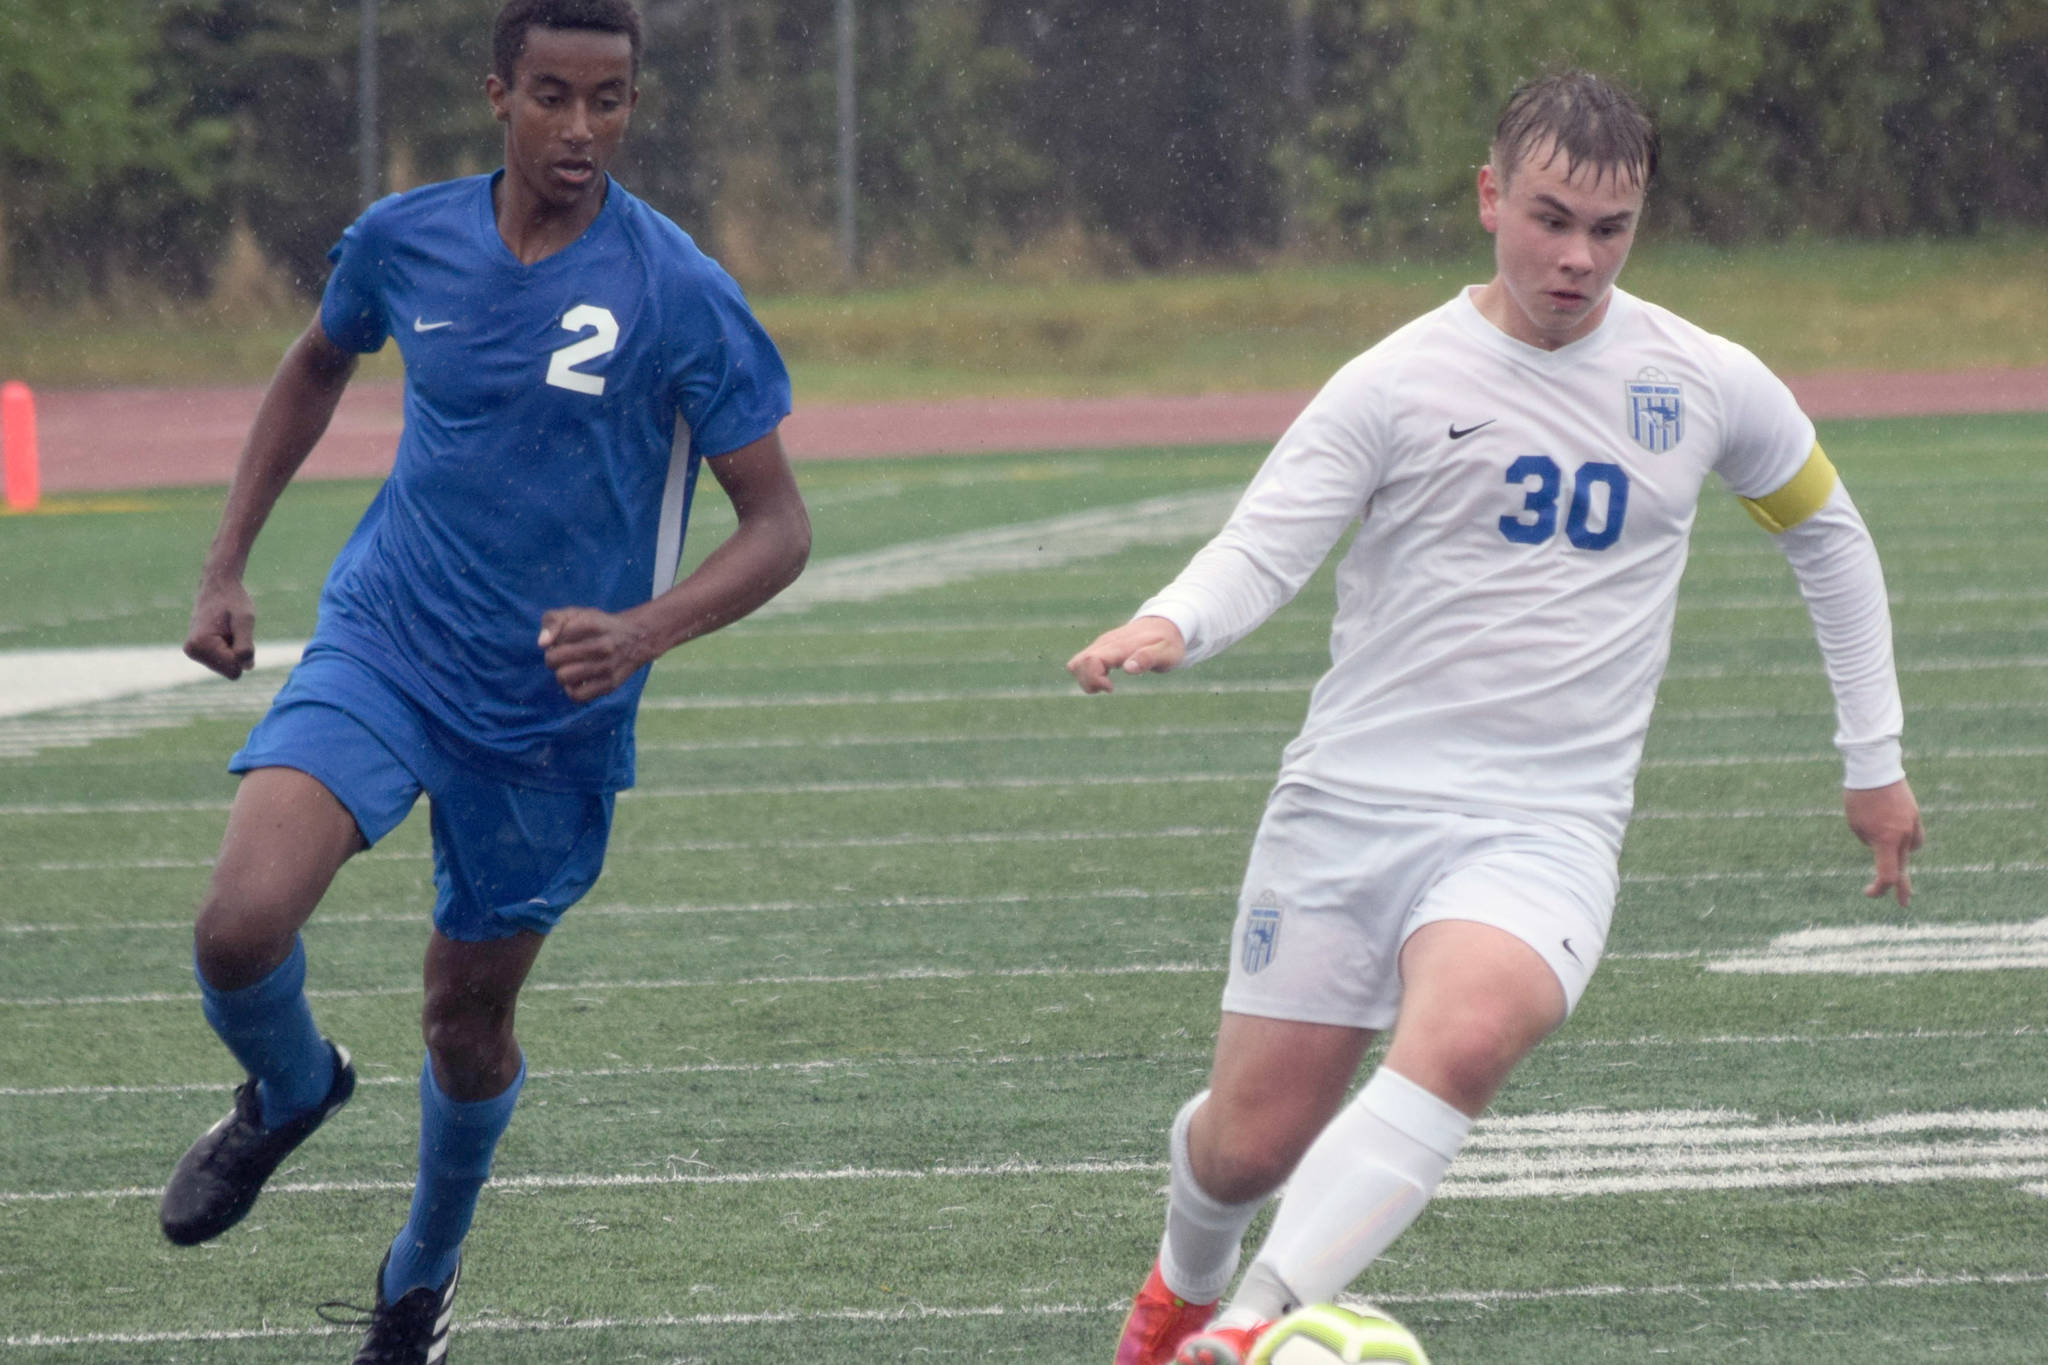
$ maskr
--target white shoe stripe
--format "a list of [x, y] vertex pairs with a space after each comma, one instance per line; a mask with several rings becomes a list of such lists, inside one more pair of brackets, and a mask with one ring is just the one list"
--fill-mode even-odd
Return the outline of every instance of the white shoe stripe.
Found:
[[461, 1267], [459, 1260], [441, 1297], [440, 1311], [435, 1322], [426, 1358], [425, 1365], [437, 1365], [447, 1355], [449, 1344], [449, 1333], [452, 1323], [455, 1292], [460, 1279]]

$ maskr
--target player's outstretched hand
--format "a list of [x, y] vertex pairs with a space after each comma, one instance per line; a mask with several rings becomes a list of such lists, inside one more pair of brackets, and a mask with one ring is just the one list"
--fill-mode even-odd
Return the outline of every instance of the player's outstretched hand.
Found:
[[1908, 905], [1911, 894], [1909, 856], [1923, 846], [1925, 837], [1917, 803], [1905, 779], [1884, 787], [1844, 790], [1845, 813], [1852, 831], [1871, 849], [1875, 863], [1875, 878], [1863, 889], [1866, 896], [1877, 899], [1892, 891], [1899, 905]]
[[543, 650], [546, 663], [567, 695], [577, 702], [590, 702], [615, 690], [655, 656], [646, 635], [626, 617], [588, 608], [557, 608], [544, 613], [538, 643]]
[[232, 680], [254, 666], [254, 603], [239, 579], [203, 579], [190, 618], [184, 652], [189, 658]]
[[1143, 616], [1103, 634], [1068, 661], [1066, 666], [1085, 693], [1094, 694], [1114, 691], [1109, 674], [1118, 668], [1129, 674], [1169, 671], [1185, 659], [1186, 645], [1180, 630], [1172, 621], [1156, 616]]

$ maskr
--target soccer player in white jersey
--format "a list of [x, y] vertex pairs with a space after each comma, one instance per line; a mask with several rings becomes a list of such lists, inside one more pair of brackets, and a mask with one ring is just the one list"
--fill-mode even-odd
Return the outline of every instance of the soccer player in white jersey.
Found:
[[[630, 0], [512, 0], [497, 14], [486, 94], [504, 130], [504, 169], [393, 195], [370, 207], [342, 237], [319, 313], [280, 364], [241, 456], [193, 612], [186, 652], [231, 678], [253, 663], [253, 608], [242, 571], [266, 517], [325, 427], [361, 355], [395, 338], [406, 363], [405, 423], [391, 474], [329, 572], [312, 645], [229, 768], [243, 775], [196, 927], [194, 964], [206, 1019], [248, 1073], [228, 1115], [190, 1146], [165, 1187], [160, 1222], [174, 1244], [202, 1244], [236, 1225], [280, 1162], [350, 1098], [356, 1076], [348, 1054], [314, 1026], [299, 933], [342, 864], [399, 824], [423, 792], [431, 797], [436, 896], [425, 962], [418, 1174], [409, 1215], [378, 1269], [356, 1365], [428, 1365], [445, 1360], [464, 1237], [527, 1072], [513, 1024], [519, 991], [549, 932], [599, 875], [617, 791], [633, 784], [633, 720], [649, 663], [666, 651], [746, 614], [795, 578], [809, 551], [809, 522], [777, 433], [791, 402], [786, 368], [734, 282], [677, 227], [609, 177], [636, 99], [641, 22]], [[734, 504], [738, 528], [680, 583], [675, 578], [695, 477], [707, 464]]]
[[[1243, 880], [1210, 1084], [1172, 1122], [1167, 1223], [1158, 1259], [1126, 1322], [1115, 1365], [1239, 1365], [1267, 1324], [1299, 1304], [1334, 1298], [1420, 1214], [1478, 1116], [1519, 1061], [1568, 1016], [1601, 956], [1617, 890], [1617, 861], [1702, 481], [1716, 474], [1778, 541], [1805, 595], [1835, 699], [1848, 824], [1875, 856], [1867, 895], [1909, 898], [1908, 859], [1923, 835], [1900, 755], [1901, 716], [1882, 573], [1868, 532], [1789, 391], [1748, 352], [1616, 287], [1657, 164], [1657, 135], [1638, 102], [1603, 78], [1576, 71], [1527, 83], [1507, 103], [1477, 183], [1479, 220], [1495, 241], [1495, 276], [1394, 333], [1340, 370], [1282, 437], [1222, 530], [1171, 585], [1068, 662], [1085, 693], [1111, 691], [1113, 672], [1164, 671], [1214, 655], [1254, 629], [1298, 590], [1349, 526], [1360, 525], [1339, 566], [1331, 667], [1315, 687], [1301, 734], [1286, 750]], [[1287, 1182], [1268, 1237], [1222, 1311], [1252, 1215]], [[1384, 1061], [1348, 1105], [1344, 1097], [1375, 1035], [1393, 1029]]]

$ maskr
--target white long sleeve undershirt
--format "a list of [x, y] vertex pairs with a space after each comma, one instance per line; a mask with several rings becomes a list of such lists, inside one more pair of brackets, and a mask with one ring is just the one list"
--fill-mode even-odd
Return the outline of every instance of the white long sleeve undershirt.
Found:
[[1837, 729], [1833, 741], [1844, 759], [1846, 788], [1863, 789], [1888, 785], [1904, 777], [1901, 740], [1903, 712], [1894, 663], [1888, 599], [1876, 547], [1847, 489], [1838, 482], [1822, 507], [1809, 518], [1774, 537], [1790, 565], [1807, 605], [1836, 707]]

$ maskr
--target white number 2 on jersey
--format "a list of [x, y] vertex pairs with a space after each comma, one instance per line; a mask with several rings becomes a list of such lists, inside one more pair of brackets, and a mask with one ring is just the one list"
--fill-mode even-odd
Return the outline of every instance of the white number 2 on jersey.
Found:
[[581, 304], [565, 312], [561, 322], [562, 328], [576, 333], [594, 329], [593, 334], [554, 351], [546, 377], [548, 384], [577, 392], [601, 396], [605, 386], [604, 376], [578, 372], [573, 367], [610, 353], [617, 345], [620, 329], [612, 313], [602, 306]]

